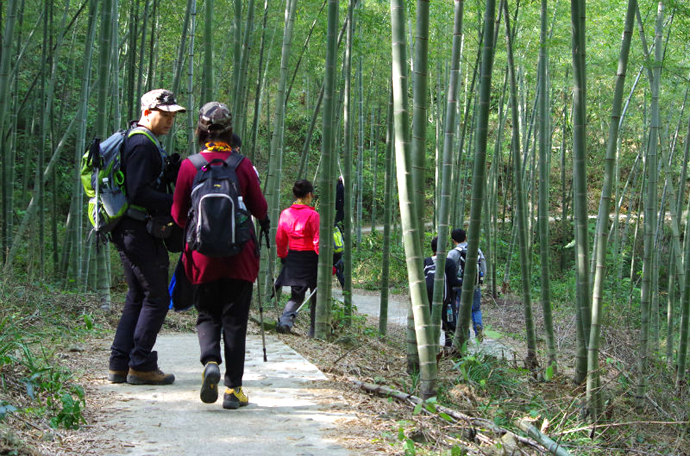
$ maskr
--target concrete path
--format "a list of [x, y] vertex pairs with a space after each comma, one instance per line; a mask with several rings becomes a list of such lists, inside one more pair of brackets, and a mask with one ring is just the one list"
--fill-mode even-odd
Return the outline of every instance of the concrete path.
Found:
[[168, 386], [137, 386], [126, 384], [104, 384], [100, 388], [102, 393], [114, 399], [103, 412], [103, 416], [110, 416], [106, 423], [108, 437], [112, 442], [112, 448], [103, 455], [155, 456], [230, 455], [254, 456], [275, 455], [313, 456], [326, 454], [330, 456], [346, 456], [352, 454], [325, 434], [337, 427], [336, 421], [354, 419], [354, 415], [348, 415], [333, 408], [343, 408], [344, 403], [337, 403], [337, 393], [329, 389], [326, 377], [317, 368], [275, 337], [267, 336], [268, 362], [264, 362], [260, 336], [248, 336], [244, 384], [250, 404], [237, 410], [223, 410], [222, 405], [223, 387], [218, 401], [214, 404], [203, 404], [199, 398], [202, 368], [200, 363], [198, 342], [195, 334], [159, 335], [156, 345], [162, 370], [176, 374], [175, 384]]
[[[476, 342], [473, 331], [471, 331], [471, 341], [469, 345], [469, 351], [472, 353], [481, 353], [493, 356], [500, 359], [508, 359], [513, 357], [513, 350], [502, 342], [500, 335], [494, 331], [485, 331], [484, 341], [480, 344]], [[358, 312], [370, 316], [379, 317], [380, 311], [380, 295], [377, 293], [364, 293], [358, 290], [354, 290], [353, 295], [353, 303], [356, 307]], [[399, 295], [389, 295], [388, 310], [388, 323], [403, 326], [407, 325], [407, 297]], [[338, 287], [333, 287], [333, 297], [342, 301], [342, 290]], [[441, 335], [441, 344], [445, 339]]]

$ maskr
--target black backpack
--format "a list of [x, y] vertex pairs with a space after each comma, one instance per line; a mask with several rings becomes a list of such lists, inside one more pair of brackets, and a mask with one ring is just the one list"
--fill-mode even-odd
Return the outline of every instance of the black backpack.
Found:
[[185, 238], [189, 248], [209, 257], [229, 257], [240, 253], [246, 243], [253, 235], [253, 227], [250, 214], [245, 206], [236, 172], [237, 167], [245, 157], [233, 151], [226, 160], [216, 159], [209, 162], [200, 154], [194, 154], [188, 158], [197, 170], [192, 186], [191, 203], [185, 234]]
[[427, 292], [429, 299], [430, 304], [433, 299], [433, 291], [435, 276], [435, 271], [436, 267], [435, 262], [433, 257], [428, 257], [424, 259], [424, 272]]
[[[433, 302], [433, 292], [435, 276], [436, 266], [435, 256], [425, 258], [424, 263], [424, 269], [425, 279], [429, 303]], [[450, 290], [444, 274], [444, 283], [443, 302], [448, 303], [452, 296], [452, 290]]]
[[[458, 249], [460, 248], [454, 248], [458, 253], [456, 261], [458, 267], [458, 271], [457, 276], [462, 283], [464, 278], [464, 273], [466, 262], [467, 248]], [[477, 262], [477, 268], [475, 281], [475, 285], [482, 283], [481, 262], [481, 258], [478, 257]]]

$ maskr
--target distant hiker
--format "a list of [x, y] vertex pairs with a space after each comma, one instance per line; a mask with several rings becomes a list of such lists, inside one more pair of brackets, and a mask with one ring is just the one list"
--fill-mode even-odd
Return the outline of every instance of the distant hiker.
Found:
[[[473, 327], [477, 341], [482, 343], [483, 339], [483, 325], [481, 309], [481, 290], [480, 286], [483, 282], [483, 278], [486, 273], [486, 261], [481, 249], [478, 249], [478, 262], [475, 283], [473, 284], [474, 290], [472, 309], [472, 317]], [[448, 258], [452, 259], [456, 262], [458, 269], [458, 275], [462, 282], [464, 274], [467, 250], [466, 231], [462, 229], [454, 229], [451, 233], [451, 237], [455, 245], [453, 249], [448, 252]], [[459, 288], [456, 294], [456, 311], [459, 311], [461, 298], [461, 293]], [[465, 284], [463, 280], [462, 286], [471, 286]]]
[[344, 263], [343, 259], [344, 245], [344, 236], [340, 225], [336, 224], [333, 228], [333, 274], [337, 277], [339, 284], [340, 282], [341, 290], [344, 286]]
[[[232, 136], [231, 145], [232, 151], [236, 153], [240, 153], [242, 144], [241, 138], [235, 133], [234, 132]], [[260, 182], [260, 178], [259, 173], [255, 165], [253, 168]]]
[[163, 179], [165, 155], [157, 138], [168, 133], [178, 112], [185, 112], [185, 108], [178, 105], [172, 92], [161, 88], [145, 93], [141, 99], [141, 116], [136, 125], [145, 133], [133, 135], [127, 138], [122, 153], [122, 168], [125, 179], [126, 195], [131, 206], [126, 215], [113, 230], [112, 239], [120, 255], [128, 290], [123, 310], [111, 348], [108, 378], [110, 382], [121, 383], [165, 385], [174, 383], [174, 374], [165, 374], [159, 369], [156, 351], [152, 350], [168, 310], [169, 299], [168, 290], [168, 254], [163, 240], [154, 236], [147, 227], [152, 216], [169, 214], [172, 203], [172, 195], [166, 192], [166, 184]]
[[[283, 333], [290, 333], [299, 308], [304, 302], [307, 290], [316, 290], [319, 244], [319, 228], [320, 218], [318, 212], [310, 206], [314, 198], [313, 185], [307, 180], [303, 179], [295, 182], [293, 189], [293, 193], [296, 199], [292, 206], [282, 211], [278, 224], [276, 236], [277, 255], [282, 259], [283, 267], [275, 284], [276, 287], [291, 286], [291, 296], [277, 325], [277, 331]], [[309, 337], [313, 337], [315, 328], [316, 293], [312, 293], [310, 304], [310, 322]]]
[[230, 143], [233, 152], [235, 152], [239, 153], [241, 148], [242, 144], [241, 138], [235, 133], [233, 133], [232, 136], [231, 141], [231, 145]]
[[344, 185], [343, 176], [341, 175], [338, 179], [336, 186], [336, 198], [335, 202], [336, 206], [336, 214], [334, 222], [334, 241], [333, 262], [334, 272], [342, 288], [344, 287], [344, 264], [342, 259], [343, 253], [343, 233], [342, 224], [344, 220]]
[[334, 221], [335, 225], [341, 224], [344, 220], [344, 179], [342, 175], [340, 175], [336, 184], [336, 197], [335, 201], [336, 213]]
[[[447, 348], [452, 346], [453, 335], [456, 327], [457, 314], [457, 310], [455, 306], [455, 293], [454, 289], [459, 288], [462, 284], [457, 275], [457, 264], [451, 258], [447, 258], [445, 264], [444, 286], [441, 321], [444, 334], [444, 344]], [[432, 310], [433, 293], [436, 267], [438, 238], [434, 237], [431, 241], [431, 248], [433, 256], [425, 258], [424, 263], [424, 270], [428, 297], [430, 306], [430, 310]]]
[[[197, 287], [194, 297], [194, 304], [198, 312], [196, 325], [201, 353], [200, 360], [204, 367], [200, 396], [203, 403], [215, 403], [218, 397], [218, 384], [220, 380], [221, 348], [221, 334], [224, 342], [225, 367], [223, 409], [235, 409], [248, 404], [248, 399], [242, 388], [244, 368], [247, 325], [253, 285], [259, 270], [258, 244], [246, 210], [258, 219], [262, 229], [270, 229], [270, 222], [267, 215], [267, 204], [250, 160], [231, 150], [232, 134], [232, 115], [226, 105], [218, 102], [210, 102], [201, 107], [195, 135], [202, 150], [182, 162], [175, 190], [171, 216], [182, 228], [189, 224], [188, 213], [198, 222], [198, 236], [231, 235], [250, 227], [249, 236], [233, 256], [223, 256], [222, 242], [210, 242], [204, 254], [195, 249], [201, 245], [196, 239], [190, 239], [190, 228], [187, 233], [183, 259], [187, 276]], [[192, 207], [198, 192], [208, 192], [201, 179], [225, 179], [224, 185], [229, 185], [239, 189], [236, 203], [228, 203], [232, 196], [210, 193], [200, 196], [204, 201]], [[246, 207], [241, 222], [237, 217], [235, 204]], [[222, 185], [214, 181], [208, 184], [211, 188]], [[214, 197], [219, 203], [209, 203]], [[214, 252], [213, 247], [218, 247], [219, 252]]]

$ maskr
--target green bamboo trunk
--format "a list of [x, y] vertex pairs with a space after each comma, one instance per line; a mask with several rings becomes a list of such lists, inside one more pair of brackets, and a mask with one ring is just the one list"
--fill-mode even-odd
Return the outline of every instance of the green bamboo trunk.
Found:
[[658, 153], [657, 149], [659, 138], [660, 125], [659, 112], [659, 93], [661, 69], [661, 63], [663, 59], [662, 35], [664, 10], [663, 2], [659, 2], [656, 25], [655, 42], [655, 57], [652, 86], [651, 121], [647, 154], [647, 191], [645, 205], [644, 230], [644, 251], [641, 308], [641, 323], [639, 339], [640, 347], [638, 353], [638, 381], [636, 389], [636, 399], [639, 404], [643, 404], [647, 386], [647, 370], [649, 346], [650, 318], [650, 312], [658, 310], [650, 307], [654, 300], [652, 294], [656, 294], [656, 290], [652, 286], [658, 276], [658, 268], [654, 268], [654, 233], [657, 221], [658, 205], [657, 201], [658, 181]]
[[379, 334], [383, 336], [387, 334], [389, 284], [390, 261], [391, 241], [391, 234], [393, 198], [392, 196], [394, 176], [393, 175], [393, 140], [392, 136], [393, 124], [393, 114], [392, 91], [389, 100], [386, 121], [387, 127], [386, 131], [385, 174], [384, 202], [382, 252], [381, 292], [379, 316]]
[[[203, 63], [201, 93], [199, 105], [201, 106], [206, 103], [214, 100], [214, 70], [213, 66], [214, 56], [213, 50], [215, 46], [207, 45], [203, 47]], [[205, 13], [204, 20], [204, 43], [213, 43], [213, 33], [214, 27], [213, 23], [214, 11], [214, 0], [204, 0]], [[195, 111], [193, 110], [190, 105], [190, 111]]]
[[[679, 338], [680, 336], [677, 356], [676, 387], [678, 389], [684, 388], [687, 383], [685, 377], [686, 363], [688, 347], [688, 338], [690, 315], [690, 277], [690, 247], [690, 216], [686, 221], [684, 243], [685, 261], [684, 259], [685, 275], [685, 282], [681, 284], [681, 296]], [[684, 167], [685, 170], [690, 152], [690, 141], [686, 140]], [[688, 123], [688, 134], [690, 138], [690, 120]], [[667, 340], [667, 344], [672, 344], [672, 340]], [[690, 205], [690, 200], [687, 204]]]
[[[690, 234], [690, 217], [686, 217], [686, 221], [684, 243], [684, 250], [685, 254], [684, 259], [685, 277], [685, 281], [682, 285], [681, 308], [681, 320], [679, 330], [679, 341], [677, 357], [676, 379], [675, 377], [676, 388], [679, 392], [684, 391], [687, 385], [686, 373], [688, 346], [690, 330]], [[689, 199], [687, 209], [690, 210], [690, 201]]]
[[255, 4], [255, 0], [249, 0], [247, 7], [247, 17], [245, 25], [244, 38], [242, 42], [241, 53], [241, 58], [238, 60], [239, 64], [239, 71], [237, 91], [235, 95], [235, 112], [238, 113], [238, 130], [240, 135], [244, 136], [246, 121], [247, 123], [247, 113], [245, 107], [245, 101], [248, 88], [248, 66], [250, 54], [254, 19]]
[[538, 365], [536, 350], [536, 338], [531, 305], [531, 279], [530, 268], [523, 266], [529, 264], [530, 249], [528, 245], [527, 234], [528, 228], [526, 220], [527, 218], [521, 166], [522, 162], [519, 155], [520, 149], [520, 137], [518, 111], [517, 86], [512, 46], [510, 23], [507, 0], [502, 1], [505, 14], [506, 36], [510, 89], [512, 124], [512, 142], [514, 177], [516, 208], [517, 230], [520, 254], [521, 268], [522, 297], [525, 322], [527, 349], [525, 365], [528, 369], [535, 369]]
[[454, 7], [453, 44], [450, 65], [450, 76], [447, 94], [446, 109], [440, 185], [438, 224], [438, 245], [436, 264], [436, 271], [440, 272], [435, 274], [432, 313], [432, 319], [434, 330], [434, 340], [438, 342], [440, 338], [440, 327], [444, 288], [444, 275], [446, 259], [448, 240], [448, 235], [450, 227], [450, 214], [452, 157], [454, 141], [454, 133], [456, 129], [456, 118], [460, 79], [460, 62], [462, 51], [462, 43], [464, 0], [454, 0]]
[[[4, 30], [2, 45], [2, 54], [0, 60], [0, 131], [5, 131], [5, 121], [8, 112], [10, 96], [10, 80], [9, 76], [14, 36], [14, 29], [17, 19], [17, 13], [20, 2], [14, 1], [9, 3], [5, 19]], [[3, 136], [0, 140], [0, 146], [3, 152], [2, 161], [2, 235], [0, 241], [1, 258], [4, 264], [6, 259], [6, 252], [10, 244], [10, 221], [12, 217], [13, 170], [10, 165], [12, 153], [11, 149], [7, 147]]]
[[414, 183], [414, 189], [415, 205], [417, 213], [415, 221], [419, 223], [417, 227], [421, 242], [424, 238], [424, 224], [425, 216], [424, 212], [425, 202], [426, 138], [426, 128], [428, 121], [427, 105], [428, 91], [428, 70], [429, 14], [429, 0], [416, 0], [416, 25], [414, 47], [413, 105], [412, 132], [411, 150], [412, 156], [412, 176]]
[[[285, 21], [280, 66], [280, 76], [276, 96], [276, 110], [273, 124], [267, 184], [266, 198], [268, 202], [269, 216], [273, 221], [269, 235], [271, 239], [275, 239], [280, 212], [280, 192], [282, 176], [282, 166], [284, 145], [283, 136], [285, 113], [284, 97], [288, 74], [288, 65], [290, 56], [294, 23], [294, 18], [297, 0], [288, 0], [285, 11]], [[268, 258], [268, 265], [266, 278], [267, 282], [271, 282], [275, 266], [276, 254], [275, 245], [272, 243]], [[272, 283], [267, 283], [265, 291], [267, 297], [271, 295]]]
[[[345, 28], [345, 45], [343, 63], [342, 115], [343, 127], [342, 169], [344, 190], [344, 218], [343, 222], [344, 242], [343, 258], [345, 283], [343, 289], [343, 293], [345, 312], [349, 322], [352, 306], [352, 276], [353, 216], [353, 131], [352, 86], [351, 82], [352, 64], [352, 54], [354, 35], [354, 14], [355, 0], [349, 0]], [[330, 184], [335, 186], [335, 181]]]
[[592, 323], [588, 348], [587, 401], [591, 419], [597, 420], [601, 412], [602, 401], [600, 391], [599, 350], [601, 325], [603, 318], [603, 298], [604, 278], [606, 270], [607, 233], [607, 223], [609, 216], [617, 145], [624, 85], [626, 73], [637, 0], [629, 0], [619, 58], [607, 147], [606, 151], [604, 180], [600, 202], [598, 216], [600, 222], [597, 226], [596, 238], [596, 264], [592, 297], [592, 310], [591, 319]]
[[[104, 0], [101, 4], [102, 9], [101, 18], [100, 52], [99, 59], [99, 72], [101, 76], [99, 80], [97, 93], [98, 107], [96, 125], [96, 135], [101, 138], [108, 138], [108, 104], [107, 99], [110, 80], [102, 75], [110, 75], [109, 69], [111, 62], [111, 56], [110, 47], [113, 34], [112, 19], [114, 5], [112, 0]], [[107, 261], [106, 256], [109, 251], [107, 243], [105, 248], [97, 249], [97, 263], [96, 282], [90, 282], [96, 289], [102, 307], [109, 308], [111, 303], [110, 294], [110, 271], [107, 265]], [[117, 78], [111, 83], [118, 84]]]
[[[182, 27], [180, 42], [178, 48], [177, 57], [174, 64], [173, 73], [173, 81], [171, 89], [173, 93], [178, 94], [181, 80], [184, 62], [185, 49], [187, 49], [187, 38], [192, 11], [195, 9], [195, 0], [187, 0], [187, 4], [185, 12], [185, 16]], [[165, 139], [164, 146], [165, 150], [172, 151], [173, 149], [173, 141], [175, 128], [174, 125]], [[188, 106], [190, 110], [194, 109], [190, 106]]]
[[[320, 224], [320, 238], [330, 240], [332, 236], [334, 211], [333, 207], [334, 201], [334, 187], [333, 183], [335, 131], [334, 113], [335, 109], [334, 101], [336, 72], [335, 65], [336, 61], [337, 43], [336, 37], [338, 25], [339, 8], [337, 0], [329, 0], [328, 9], [328, 20], [325, 75], [324, 73], [324, 105], [323, 128], [322, 155], [323, 164], [320, 182], [320, 193], [325, 197], [322, 206]], [[315, 338], [326, 339], [330, 334], [330, 286], [332, 282], [331, 274], [333, 241], [320, 243], [317, 303], [316, 315]]]
[[[239, 103], [238, 97], [240, 90], [240, 76], [241, 72], [240, 68], [240, 64], [242, 56], [242, 28], [243, 24], [242, 13], [242, 0], [234, 0], [234, 10], [232, 26], [232, 31], [233, 65], [232, 88], [231, 92], [234, 98], [233, 103]], [[286, 6], [286, 11], [288, 4], [296, 2], [296, 1], [288, 0]], [[240, 105], [233, 107], [234, 111], [240, 109]]]
[[357, 175], [356, 225], [356, 237], [358, 250], [362, 242], [363, 208], [364, 179], [363, 177], [364, 167], [364, 110], [363, 108], [364, 96], [362, 76], [362, 57], [360, 53], [357, 60], [358, 64], [357, 72], [358, 94], [358, 143], [357, 166]]
[[196, 31], [197, 1], [193, 0], [190, 15], [190, 34], [187, 61], [187, 105], [191, 107], [187, 111], [187, 146], [188, 154], [191, 155], [197, 151], [193, 133], [196, 127], [198, 119], [198, 114], [194, 108], [197, 104], [194, 99], [194, 46]]
[[573, 87], [573, 197], [575, 236], [577, 283], [576, 287], [577, 303], [576, 313], [578, 342], [575, 379], [576, 383], [581, 383], [586, 379], [587, 361], [587, 343], [589, 339], [591, 311], [590, 307], [588, 246], [587, 213], [586, 156], [586, 88], [584, 10], [584, 2], [580, 0], [571, 0]]
[[250, 146], [250, 151], [248, 156], [253, 163], [255, 161], [256, 149], [256, 143], [258, 135], [260, 119], [262, 94], [262, 84], [263, 80], [262, 76], [264, 56], [266, 32], [267, 28], [268, 12], [268, 0], [265, 0], [264, 7], [264, 11], [259, 52], [259, 60], [257, 70], [257, 78], [255, 95], [254, 112], [252, 127], [252, 132]]
[[395, 139], [396, 170], [399, 192], [399, 201], [403, 230], [403, 236], [415, 329], [420, 366], [420, 391], [423, 398], [428, 398], [436, 395], [437, 384], [436, 345], [428, 306], [423, 268], [423, 253], [420, 236], [415, 218], [418, 211], [415, 205], [415, 193], [410, 146], [409, 115], [407, 92], [407, 67], [404, 5], [401, 0], [391, 0], [392, 55], [393, 91]]
[[[478, 273], [477, 264], [482, 212], [484, 202], [486, 165], [486, 157], [489, 120], [494, 43], [494, 28], [496, 5], [494, 0], [487, 0], [485, 5], [484, 18], [483, 41], [479, 98], [477, 106], [476, 137], [476, 145], [474, 155], [474, 161], [471, 202], [466, 265], [463, 282], [474, 284]], [[457, 328], [455, 333], [454, 346], [463, 348], [468, 339], [474, 286], [463, 287]]]
[[540, 33], [539, 79], [540, 88], [539, 93], [539, 148], [540, 152], [539, 167], [539, 188], [538, 221], [541, 273], [541, 302], [544, 318], [544, 328], [546, 336], [548, 355], [548, 363], [554, 374], [558, 372], [556, 344], [553, 326], [551, 303], [550, 274], [550, 251], [549, 210], [550, 140], [550, 112], [547, 85], [548, 50], [547, 46], [547, 0], [541, 0], [541, 7], [540, 22], [541, 26]]
[[371, 221], [371, 231], [372, 233], [376, 232], [377, 189], [378, 173], [378, 140], [377, 136], [378, 128], [378, 123], [380, 115], [380, 109], [376, 120], [374, 117], [374, 111], [372, 108], [371, 117], [371, 124], [370, 139], [369, 143], [370, 147], [373, 173], [372, 187]]
[[137, 81], [135, 96], [136, 97], [145, 92], [142, 89], [143, 85], [144, 67], [146, 46], [146, 42], [148, 30], [148, 24], [149, 16], [150, 2], [145, 1], [141, 38], [139, 46], [139, 53], [138, 62], [140, 62], [140, 66], [138, 70]]

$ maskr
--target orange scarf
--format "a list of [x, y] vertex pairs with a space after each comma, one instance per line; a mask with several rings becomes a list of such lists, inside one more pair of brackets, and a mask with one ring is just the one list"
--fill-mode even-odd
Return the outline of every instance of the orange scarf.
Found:
[[210, 142], [206, 142], [204, 146], [206, 151], [219, 152], [231, 152], [232, 150], [230, 146], [227, 143], [218, 141], [219, 142], [208, 141]]

